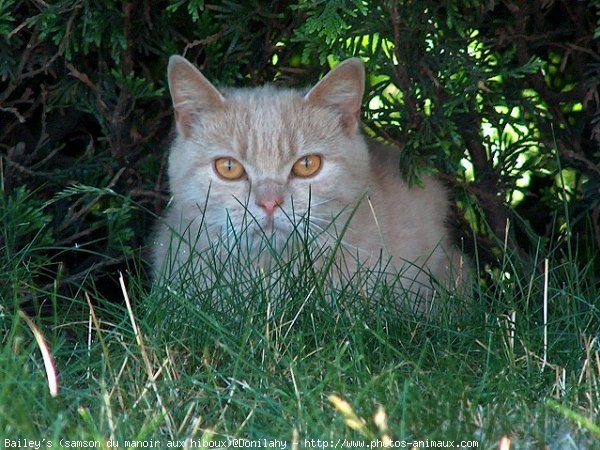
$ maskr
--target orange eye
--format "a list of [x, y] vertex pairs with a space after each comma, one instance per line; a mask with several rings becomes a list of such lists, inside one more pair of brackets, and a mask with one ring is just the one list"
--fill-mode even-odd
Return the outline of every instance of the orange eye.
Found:
[[215, 169], [218, 174], [222, 177], [227, 180], [236, 180], [241, 178], [245, 174], [245, 170], [241, 163], [236, 160], [232, 158], [225, 157], [223, 158], [219, 158], [215, 160]]
[[322, 163], [321, 157], [317, 155], [306, 155], [301, 158], [295, 162], [292, 168], [292, 171], [295, 176], [306, 178], [315, 175], [321, 167]]

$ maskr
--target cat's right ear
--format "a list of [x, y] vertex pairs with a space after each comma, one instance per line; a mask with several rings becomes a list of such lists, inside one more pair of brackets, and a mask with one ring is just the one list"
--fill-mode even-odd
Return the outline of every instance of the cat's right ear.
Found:
[[168, 65], [168, 80], [169, 88], [175, 112], [176, 122], [178, 131], [186, 137], [190, 135], [192, 126], [196, 117], [203, 111], [213, 110], [223, 107], [225, 100], [223, 96], [202, 74], [196, 67], [183, 57], [176, 55], [170, 57]]

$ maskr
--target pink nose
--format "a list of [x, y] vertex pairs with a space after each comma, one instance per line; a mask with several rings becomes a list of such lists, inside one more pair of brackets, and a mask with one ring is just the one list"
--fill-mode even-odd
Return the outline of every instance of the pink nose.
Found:
[[267, 199], [262, 199], [257, 201], [257, 204], [266, 212], [268, 216], [272, 216], [275, 210], [282, 204], [283, 204], [283, 199], [280, 197], [278, 197], [274, 199], [271, 198]]

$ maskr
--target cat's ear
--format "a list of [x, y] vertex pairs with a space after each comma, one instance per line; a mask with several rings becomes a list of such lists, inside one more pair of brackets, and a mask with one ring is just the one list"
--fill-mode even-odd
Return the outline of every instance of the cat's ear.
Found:
[[170, 57], [168, 65], [168, 80], [169, 88], [175, 112], [177, 127], [180, 133], [187, 137], [189, 136], [193, 122], [196, 116], [203, 111], [207, 111], [217, 109], [223, 107], [225, 100], [223, 96], [202, 74], [196, 67], [184, 58], [178, 55], [174, 55]]
[[364, 92], [365, 74], [363, 63], [357, 58], [351, 58], [343, 62], [333, 69], [310, 90], [306, 95], [305, 100], [312, 105], [323, 107], [332, 108], [339, 112], [341, 117], [341, 121], [346, 131], [351, 134], [357, 131], [361, 105]]

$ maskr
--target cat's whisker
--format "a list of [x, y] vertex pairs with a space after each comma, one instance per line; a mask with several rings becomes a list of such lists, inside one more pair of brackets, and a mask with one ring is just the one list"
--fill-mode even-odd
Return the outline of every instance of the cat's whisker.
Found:
[[310, 203], [309, 207], [312, 211], [312, 208], [318, 207], [328, 203], [335, 200], [334, 196], [330, 198], [328, 198], [315, 203]]
[[328, 240], [322, 236], [325, 234], [335, 242], [339, 242], [341, 246], [345, 249], [350, 250], [360, 251], [359, 247], [352, 245], [345, 241], [343, 237], [337, 236], [328, 230], [323, 228], [316, 224], [313, 224], [314, 227], [321, 231], [316, 237], [317, 239], [322, 238], [327, 242]]
[[310, 215], [312, 216], [306, 218], [306, 220], [313, 221], [319, 221], [328, 223], [332, 223], [335, 221], [330, 217], [326, 218], [313, 215]]
[[[310, 219], [315, 221], [311, 223], [313, 226], [317, 226], [318, 224], [314, 222], [319, 222], [319, 221], [324, 223], [327, 224], [327, 227], [321, 227], [324, 232], [327, 228], [327, 230], [332, 227], [335, 229], [337, 224], [339, 226], [335, 220], [318, 218], [319, 217], [313, 217]], [[346, 232], [355, 232], [354, 228], [350, 227], [352, 226], [347, 226], [346, 228]]]

